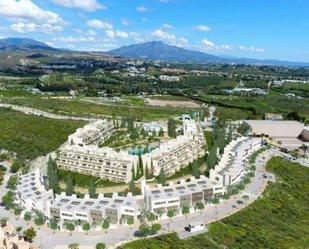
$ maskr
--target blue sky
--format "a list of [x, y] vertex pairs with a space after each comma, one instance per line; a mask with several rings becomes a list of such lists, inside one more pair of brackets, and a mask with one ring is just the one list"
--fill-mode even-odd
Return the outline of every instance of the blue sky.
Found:
[[36, 39], [46, 42], [52, 46], [80, 50], [93, 50], [104, 51], [124, 45], [155, 40], [160, 40], [173, 45], [214, 54], [240, 57], [281, 59], [299, 61], [309, 61], [309, 0], [142, 0], [0, 0], [0, 37], [27, 37]]

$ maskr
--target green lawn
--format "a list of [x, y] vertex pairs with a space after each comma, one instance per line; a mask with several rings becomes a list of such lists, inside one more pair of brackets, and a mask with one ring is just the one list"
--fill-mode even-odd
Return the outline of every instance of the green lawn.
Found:
[[298, 164], [290, 162], [278, 157], [270, 160], [267, 165], [268, 171], [273, 172], [277, 177], [277, 183], [269, 183], [262, 197], [243, 210], [221, 221], [209, 225], [209, 232], [204, 234], [198, 235], [185, 240], [179, 240], [175, 234], [171, 234], [151, 239], [144, 240], [140, 240], [126, 244], [119, 248], [126, 249], [137, 249], [139, 248], [152, 249], [162, 248], [167, 249], [186, 248], [195, 249], [206, 248], [253, 249], [304, 249], [309, 248], [309, 169]]
[[63, 120], [57, 120], [25, 114], [7, 109], [0, 109], [0, 147], [17, 153], [20, 158], [27, 159], [25, 158], [33, 159], [39, 156], [44, 155], [58, 148], [63, 143], [66, 141], [68, 135], [74, 132], [79, 127], [83, 126], [86, 122]]
[[66, 180], [69, 175], [72, 179], [74, 184], [75, 185], [83, 187], [87, 187], [92, 184], [97, 187], [109, 187], [121, 185], [125, 184], [123, 183], [116, 183], [101, 179], [102, 178], [87, 175], [83, 175], [78, 173], [61, 170], [58, 170], [58, 174], [60, 182], [61, 181], [66, 181]]

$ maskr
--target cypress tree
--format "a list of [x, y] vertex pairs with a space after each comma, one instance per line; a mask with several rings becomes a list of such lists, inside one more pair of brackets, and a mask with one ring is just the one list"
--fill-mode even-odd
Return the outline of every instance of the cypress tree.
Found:
[[74, 187], [72, 178], [69, 176], [68, 176], [66, 180], [66, 192], [68, 195], [72, 195], [74, 191]]
[[96, 187], [92, 184], [90, 184], [88, 190], [88, 192], [91, 198], [96, 198], [97, 196], [96, 191]]
[[162, 167], [158, 176], [158, 182], [163, 185], [165, 185], [166, 181], [166, 179], [165, 174], [163, 169]]

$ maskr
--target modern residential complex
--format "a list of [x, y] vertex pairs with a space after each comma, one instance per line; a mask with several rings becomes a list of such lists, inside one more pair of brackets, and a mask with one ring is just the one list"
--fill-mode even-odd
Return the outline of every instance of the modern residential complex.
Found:
[[195, 206], [198, 202], [209, 203], [212, 198], [221, 196], [228, 190], [228, 186], [238, 184], [243, 178], [247, 168], [247, 162], [250, 155], [261, 147], [261, 139], [255, 138], [240, 137], [227, 145], [219, 163], [215, 168], [210, 171], [210, 177], [201, 176], [197, 178], [192, 177], [188, 180], [183, 179], [176, 183], [171, 183], [167, 186], [159, 185], [155, 187], [151, 187], [147, 185], [145, 180], [141, 180], [141, 185], [142, 195], [134, 196], [130, 193], [125, 196], [120, 196], [115, 192], [110, 198], [101, 194], [96, 198], [91, 198], [87, 195], [80, 199], [76, 195], [68, 196], [64, 193], [53, 195], [52, 190], [46, 190], [42, 176], [38, 170], [32, 173], [24, 175], [19, 175], [17, 191], [17, 199], [19, 204], [25, 209], [29, 211], [34, 210], [39, 210], [49, 219], [54, 219], [58, 220], [61, 226], [70, 221], [88, 222], [92, 224], [101, 224], [104, 219], [108, 219], [113, 224], [125, 223], [129, 218], [136, 219], [145, 209], [156, 214], [164, 214], [169, 210], [173, 210], [180, 214], [181, 208], [185, 206], [189, 208], [192, 212]]
[[[67, 145], [60, 149], [59, 156], [56, 161], [59, 168], [65, 170], [76, 172], [83, 174], [95, 176], [117, 182], [128, 182], [132, 180], [132, 168], [137, 167], [138, 155], [131, 155], [126, 151], [117, 152], [113, 149], [108, 147], [99, 148], [97, 143], [107, 138], [112, 133], [113, 125], [106, 121], [98, 121], [93, 124], [88, 125], [78, 130], [75, 134], [69, 136]], [[198, 122], [192, 121], [185, 121], [183, 127], [184, 135], [180, 136], [165, 143], [160, 144], [158, 148], [149, 153], [142, 156], [144, 162], [144, 166], [153, 164], [154, 170], [154, 175], [158, 175], [162, 167], [166, 175], [172, 175], [198, 158], [204, 156], [205, 152], [204, 147], [206, 143], [202, 130]]]

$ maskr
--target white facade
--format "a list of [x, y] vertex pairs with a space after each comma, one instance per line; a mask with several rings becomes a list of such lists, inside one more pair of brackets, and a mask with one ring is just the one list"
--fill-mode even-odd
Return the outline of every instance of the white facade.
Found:
[[37, 170], [29, 174], [24, 175], [18, 174], [17, 196], [18, 204], [22, 206], [27, 211], [37, 210], [43, 213], [47, 213], [47, 200], [53, 200], [53, 190], [46, 190], [44, 184], [43, 177], [38, 168]]
[[59, 151], [59, 156], [56, 161], [59, 169], [77, 172], [81, 174], [90, 175], [116, 182], [127, 182], [131, 181], [132, 177], [132, 167], [136, 166], [138, 160], [137, 156], [130, 155], [124, 151], [117, 152], [111, 148], [107, 147], [100, 148], [95, 145], [77, 146], [79, 145], [67, 145]]
[[98, 120], [98, 121], [88, 124], [85, 126], [76, 130], [76, 132], [68, 137], [68, 143], [71, 145], [77, 145], [82, 146], [90, 144], [98, 144], [103, 142], [112, 134], [113, 130], [113, 123], [109, 121], [105, 120]]

